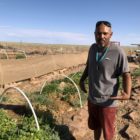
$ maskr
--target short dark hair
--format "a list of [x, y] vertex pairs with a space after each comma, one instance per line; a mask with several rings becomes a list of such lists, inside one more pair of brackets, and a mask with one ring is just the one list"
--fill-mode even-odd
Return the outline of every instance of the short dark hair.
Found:
[[111, 28], [111, 23], [107, 21], [98, 21], [96, 24], [96, 28], [102, 24], [106, 25], [106, 26]]

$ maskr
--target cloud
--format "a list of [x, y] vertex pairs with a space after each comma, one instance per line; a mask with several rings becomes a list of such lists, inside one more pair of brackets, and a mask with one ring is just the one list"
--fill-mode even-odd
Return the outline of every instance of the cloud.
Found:
[[[40, 43], [57, 44], [86, 44], [90, 45], [93, 41], [94, 43], [93, 36], [90, 34], [86, 34], [71, 32], [64, 32], [50, 31], [46, 29], [34, 29], [16, 28], [9, 26], [0, 26], [0, 40], [3, 41], [12, 41], [21, 42], [19, 41], [25, 42]], [[137, 43], [140, 43], [140, 34], [133, 33], [121, 34], [121, 33], [117, 35], [115, 33], [112, 38], [112, 41], [118, 41], [122, 44], [120, 45], [129, 45]]]
[[82, 44], [89, 44], [90, 42], [90, 37], [88, 35], [79, 33], [67, 32], [60, 32], [54, 31], [56, 32], [49, 31], [45, 29], [46, 30], [40, 29], [29, 29], [17, 28], [13, 28], [9, 26], [0, 26], [0, 32], [1, 32], [0, 36], [0, 40], [5, 38], [6, 39], [15, 41], [19, 40], [19, 41], [23, 40], [24, 42], [28, 41], [33, 42], [52, 43], [65, 43]]

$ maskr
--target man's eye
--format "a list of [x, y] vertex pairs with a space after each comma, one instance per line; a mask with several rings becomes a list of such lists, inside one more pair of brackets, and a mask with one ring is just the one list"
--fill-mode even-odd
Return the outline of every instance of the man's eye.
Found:
[[103, 33], [97, 33], [97, 35], [105, 35], [109, 34], [105, 32]]

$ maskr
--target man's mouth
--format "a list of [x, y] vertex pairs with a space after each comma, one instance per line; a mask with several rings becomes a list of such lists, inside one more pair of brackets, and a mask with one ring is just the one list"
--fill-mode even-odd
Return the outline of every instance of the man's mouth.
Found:
[[105, 40], [100, 40], [98, 41], [102, 43], [103, 42], [104, 44]]

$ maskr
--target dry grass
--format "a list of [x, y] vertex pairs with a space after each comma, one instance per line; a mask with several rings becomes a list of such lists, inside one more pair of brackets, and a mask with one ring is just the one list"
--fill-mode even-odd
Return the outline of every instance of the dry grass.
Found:
[[66, 45], [62, 44], [48, 44], [32, 43], [16, 42], [0, 42], [0, 47], [3, 48], [1, 47], [6, 48], [11, 48], [18, 49], [22, 50], [26, 52], [30, 52], [37, 51], [42, 52], [42, 53], [47, 51], [49, 53], [55, 52], [59, 53], [63, 53], [76, 52], [87, 51], [89, 48], [89, 46], [83, 45], [70, 45], [64, 44]]
[[[38, 51], [43, 53], [46, 52], [49, 54], [56, 53], [68, 53], [75, 52], [73, 53], [79, 52], [88, 51], [88, 50], [90, 46], [91, 45], [76, 45], [60, 44], [49, 44], [33, 43], [17, 42], [7, 42], [1, 41], [0, 43], [0, 47], [3, 46], [1, 47], [8, 48], [12, 48], [22, 50], [26, 52], [33, 52]], [[129, 54], [131, 50], [132, 53], [133, 52], [139, 48], [135, 46], [120, 46], [123, 47], [126, 53]]]

